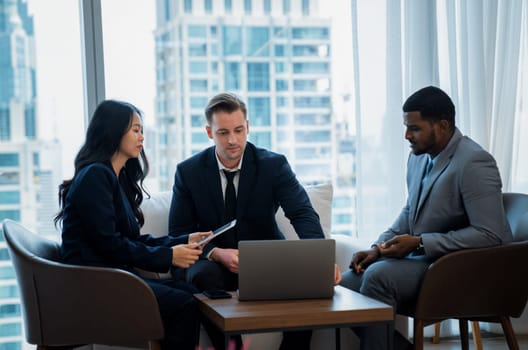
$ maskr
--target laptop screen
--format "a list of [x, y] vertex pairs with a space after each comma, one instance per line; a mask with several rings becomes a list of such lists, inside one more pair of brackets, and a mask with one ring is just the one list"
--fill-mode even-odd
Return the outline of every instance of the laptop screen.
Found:
[[239, 241], [239, 287], [238, 294], [239, 300], [269, 300], [292, 299], [325, 298], [332, 298], [334, 290], [335, 241], [330, 239], [305, 239], [301, 240], [279, 240]]

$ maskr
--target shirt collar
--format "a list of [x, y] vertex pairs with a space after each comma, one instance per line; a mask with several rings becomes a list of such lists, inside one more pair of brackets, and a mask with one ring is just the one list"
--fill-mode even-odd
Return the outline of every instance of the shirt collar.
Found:
[[228, 168], [223, 165], [220, 160], [215, 149], [215, 155], [220, 172], [222, 172], [224, 169], [228, 171], [240, 171], [241, 169], [243, 159], [244, 155], [240, 160], [240, 161], [236, 167], [232, 168]]

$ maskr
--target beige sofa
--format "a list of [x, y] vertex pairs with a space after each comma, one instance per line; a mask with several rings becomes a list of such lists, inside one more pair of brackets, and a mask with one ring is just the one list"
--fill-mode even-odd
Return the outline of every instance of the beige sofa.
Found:
[[[348, 268], [352, 252], [359, 248], [363, 247], [370, 242], [362, 242], [349, 236], [334, 234], [331, 233], [331, 220], [333, 189], [331, 184], [322, 184], [324, 185], [309, 186], [305, 187], [312, 204], [319, 216], [322, 227], [326, 238], [331, 238], [336, 240], [336, 263], [343, 269]], [[142, 233], [149, 233], [155, 236], [167, 235], [168, 226], [168, 216], [172, 194], [171, 190], [152, 194], [150, 198], [145, 198], [141, 207], [145, 216], [145, 223], [141, 230]], [[299, 239], [293, 227], [280, 208], [279, 209], [276, 216], [278, 226], [285, 235], [287, 239]]]
[[[352, 252], [365, 246], [366, 242], [361, 242], [348, 236], [331, 233], [331, 209], [333, 190], [330, 184], [307, 186], [306, 190], [314, 208], [319, 215], [325, 236], [336, 241], [336, 262], [343, 271], [347, 270]], [[142, 229], [142, 233], [149, 233], [155, 236], [166, 235], [168, 228], [168, 216], [172, 192], [167, 191], [153, 194], [142, 202], [142, 209], [145, 215], [145, 224]], [[281, 333], [268, 333], [264, 334], [252, 334], [244, 336], [244, 342], [249, 344], [249, 349], [254, 350], [264, 349], [269, 350], [278, 349], [281, 339]], [[312, 349], [324, 349], [335, 348], [334, 330], [315, 330], [312, 340]], [[278, 225], [288, 239], [298, 239], [296, 233], [280, 208], [277, 214]], [[344, 348], [350, 349], [354, 348], [355, 337], [352, 332], [342, 331], [342, 344]], [[200, 349], [206, 349], [210, 348], [210, 341], [202, 331], [200, 342]]]

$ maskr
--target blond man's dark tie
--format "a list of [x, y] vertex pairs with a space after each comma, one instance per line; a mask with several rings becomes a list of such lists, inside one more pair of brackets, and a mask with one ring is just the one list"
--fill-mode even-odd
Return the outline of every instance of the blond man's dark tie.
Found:
[[233, 220], [236, 216], [236, 203], [237, 199], [236, 196], [236, 192], [233, 180], [237, 172], [232, 172], [225, 170], [223, 170], [227, 180], [227, 184], [225, 194], [224, 202], [226, 215], [228, 220]]

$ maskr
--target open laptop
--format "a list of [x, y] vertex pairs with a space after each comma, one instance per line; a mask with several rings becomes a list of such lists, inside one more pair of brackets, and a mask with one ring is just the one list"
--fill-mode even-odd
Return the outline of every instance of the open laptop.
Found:
[[269, 300], [323, 298], [332, 298], [334, 290], [335, 241], [330, 239], [304, 239], [300, 240], [279, 240], [239, 241], [239, 271], [238, 275], [239, 283], [238, 300]]

